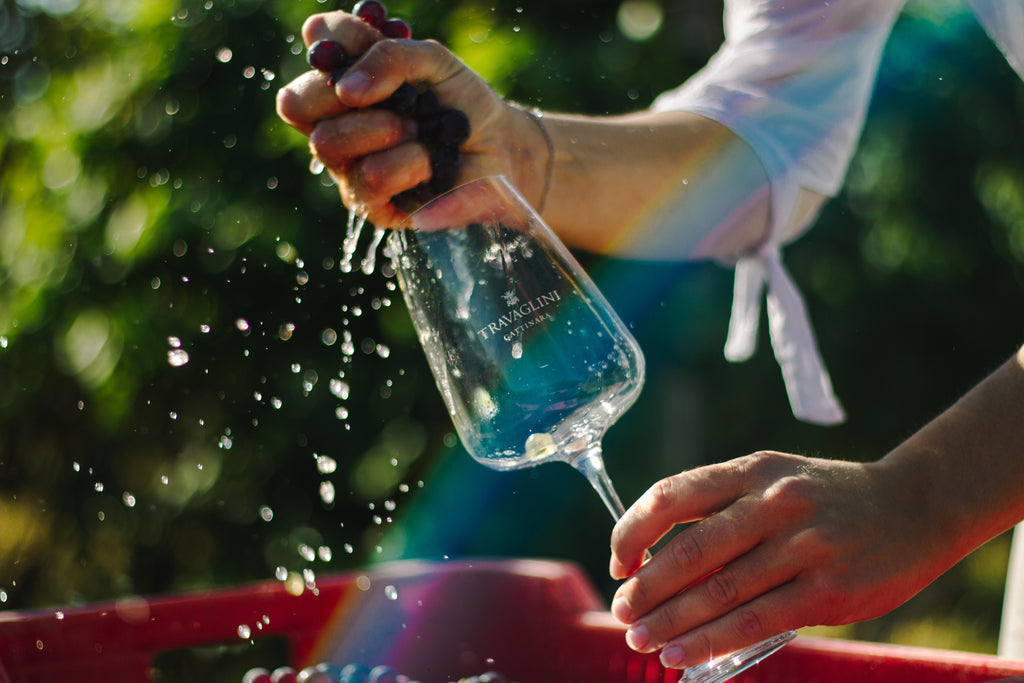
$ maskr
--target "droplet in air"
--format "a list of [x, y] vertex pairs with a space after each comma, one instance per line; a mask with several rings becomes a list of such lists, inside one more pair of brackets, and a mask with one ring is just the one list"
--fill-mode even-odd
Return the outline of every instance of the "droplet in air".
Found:
[[387, 585], [384, 590], [385, 590], [385, 595], [388, 599], [393, 601], [398, 599], [398, 592], [394, 585]]
[[188, 364], [190, 360], [190, 356], [184, 349], [176, 348], [172, 348], [167, 351], [167, 360], [169, 365], [173, 367], [181, 367]]
[[348, 399], [350, 392], [350, 388], [347, 383], [339, 379], [331, 379], [329, 385], [331, 393], [338, 398], [342, 400]]
[[334, 484], [329, 481], [323, 481], [319, 487], [319, 494], [323, 502], [329, 505], [334, 502], [336, 494]]
[[316, 459], [317, 467], [318, 471], [323, 474], [329, 474], [335, 472], [337, 468], [337, 462], [331, 457], [324, 455], [318, 455]]

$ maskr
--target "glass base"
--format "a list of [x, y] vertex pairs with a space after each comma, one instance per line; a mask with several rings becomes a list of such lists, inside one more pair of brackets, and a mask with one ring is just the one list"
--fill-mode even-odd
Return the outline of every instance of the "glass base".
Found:
[[712, 659], [705, 663], [688, 668], [684, 672], [678, 683], [720, 683], [728, 680], [769, 656], [793, 639], [796, 635], [796, 631], [787, 631], [756, 644], [732, 653]]

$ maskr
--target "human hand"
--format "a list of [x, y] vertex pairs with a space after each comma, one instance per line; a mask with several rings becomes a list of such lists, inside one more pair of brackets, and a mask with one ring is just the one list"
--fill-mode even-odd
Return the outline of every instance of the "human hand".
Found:
[[[612, 602], [612, 614], [630, 626], [625, 637], [631, 648], [645, 653], [660, 650], [663, 665], [674, 668], [685, 668], [756, 643], [775, 634], [808, 625], [849, 623], [879, 616], [902, 604], [960, 558], [920, 504], [927, 498], [918, 473], [884, 461], [867, 464], [812, 459], [775, 452], [764, 452], [668, 477], [651, 487], [625, 514], [612, 531], [610, 572], [613, 578], [624, 579]], [[644, 553], [677, 524], [697, 521], [676, 535], [645, 565]]]
[[444, 109], [461, 109], [470, 119], [471, 135], [461, 148], [460, 183], [488, 175], [505, 174], [527, 198], [536, 200], [543, 191], [538, 182], [548, 154], [546, 141], [529, 114], [504, 102], [485, 82], [436, 41], [390, 40], [361, 19], [343, 11], [310, 16], [301, 31], [307, 47], [319, 40], [332, 40], [342, 45], [347, 54], [361, 56], [333, 86], [329, 76], [314, 70], [301, 75], [283, 88], [277, 95], [277, 110], [282, 119], [310, 138], [310, 148], [335, 180], [345, 206], [381, 227], [394, 227], [406, 216], [390, 198], [431, 178], [429, 151], [417, 139], [417, 125], [412, 118], [371, 106], [385, 100], [404, 82], [431, 89]]

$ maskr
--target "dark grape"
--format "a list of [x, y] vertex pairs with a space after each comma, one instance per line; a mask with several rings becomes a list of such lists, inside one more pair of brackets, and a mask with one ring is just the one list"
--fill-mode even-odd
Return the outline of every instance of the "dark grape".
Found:
[[413, 115], [417, 120], [421, 120], [436, 116], [440, 111], [440, 105], [436, 94], [429, 90], [426, 90], [418, 95], [415, 105]]
[[467, 115], [459, 109], [451, 109], [442, 112], [439, 117], [439, 128], [436, 140], [439, 144], [454, 147], [458, 147], [468, 140], [470, 133], [470, 123]]
[[381, 102], [378, 106], [401, 115], [409, 115], [413, 114], [419, 94], [414, 87], [407, 83], [400, 86], [386, 99]]
[[437, 194], [441, 194], [453, 188], [457, 180], [461, 158], [461, 152], [458, 147], [441, 146], [434, 150], [431, 159], [431, 168], [432, 174], [429, 183], [430, 189]]
[[433, 115], [423, 117], [417, 119], [418, 127], [417, 138], [426, 144], [437, 144], [440, 133], [440, 112]]
[[353, 14], [357, 16], [365, 22], [377, 29], [381, 31], [387, 20], [387, 11], [385, 5], [378, 0], [360, 0], [353, 9]]
[[329, 73], [346, 64], [348, 56], [341, 44], [331, 40], [319, 40], [312, 44], [307, 52], [307, 61], [311, 67], [323, 72]]
[[390, 198], [392, 203], [397, 209], [406, 213], [411, 213], [435, 197], [436, 193], [432, 191], [428, 183], [422, 183], [412, 188]]
[[386, 37], [396, 39], [410, 39], [412, 36], [411, 26], [405, 21], [398, 18], [386, 20], [380, 30]]

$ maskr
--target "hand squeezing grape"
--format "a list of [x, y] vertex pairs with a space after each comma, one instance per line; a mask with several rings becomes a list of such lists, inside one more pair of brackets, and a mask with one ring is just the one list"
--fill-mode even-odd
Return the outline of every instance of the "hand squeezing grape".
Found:
[[[391, 198], [395, 208], [408, 213], [455, 186], [461, 162], [461, 146], [468, 140], [471, 131], [469, 119], [461, 109], [443, 109], [435, 93], [426, 88], [404, 83], [387, 98], [375, 106], [414, 119], [417, 124], [417, 140], [427, 148], [430, 158], [431, 176], [428, 180]], [[347, 54], [341, 44], [330, 40], [319, 40], [311, 45], [307, 52], [307, 60], [310, 66], [327, 75], [329, 84], [333, 85], [360, 56]], [[361, 0], [353, 9], [353, 14], [378, 30], [387, 38], [410, 39], [412, 34], [409, 24], [400, 18], [388, 18], [386, 7], [378, 0]]]

